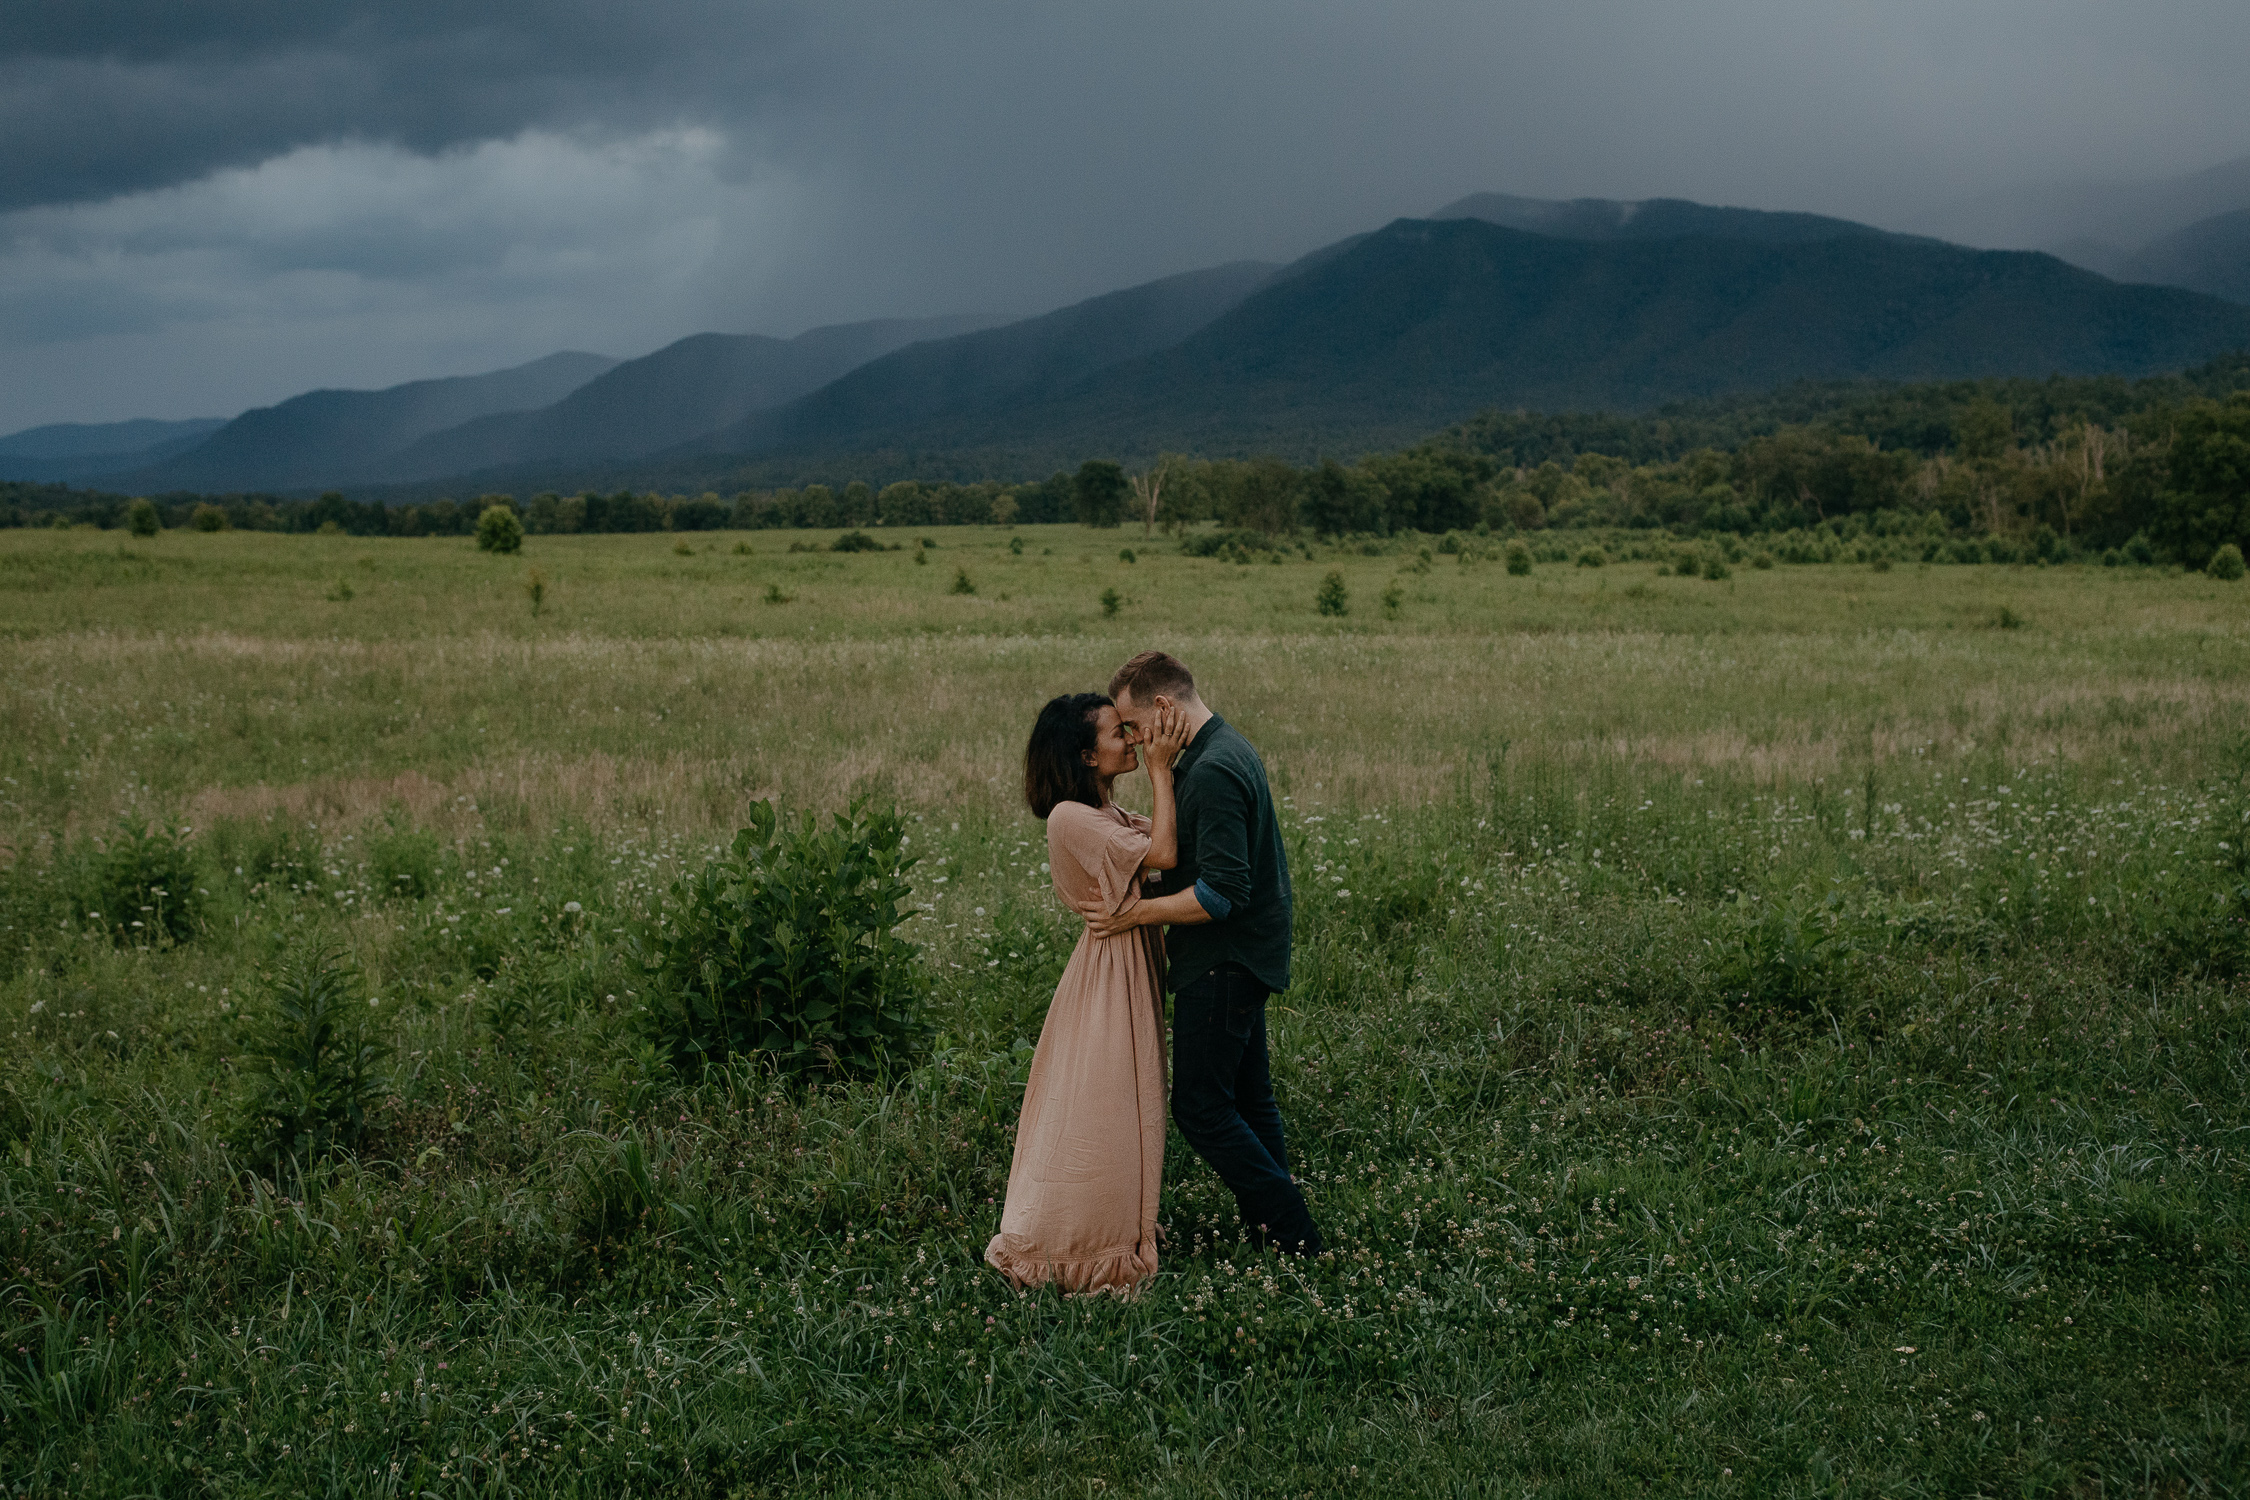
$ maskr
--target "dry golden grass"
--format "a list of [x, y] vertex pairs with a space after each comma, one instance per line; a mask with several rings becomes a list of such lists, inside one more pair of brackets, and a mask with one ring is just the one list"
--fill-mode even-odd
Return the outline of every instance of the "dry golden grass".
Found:
[[[525, 562], [477, 555], [465, 542], [178, 534], [121, 546], [113, 535], [22, 533], [0, 537], [0, 629], [9, 636], [0, 770], [10, 844], [121, 815], [216, 819], [277, 814], [331, 825], [397, 812], [422, 823], [730, 825], [760, 795], [830, 806], [871, 789], [916, 805], [1007, 813], [1023, 729], [1045, 696], [1100, 686], [1118, 660], [1154, 643], [1193, 663], [1214, 706], [1249, 730], [1284, 786], [1332, 800], [1407, 805], [1442, 793], [1497, 758], [1775, 783], [1849, 774], [1902, 759], [2112, 762], [2196, 774], [2250, 728], [2250, 678], [2242, 669], [2250, 590], [2190, 575], [2090, 569], [1745, 569], [1726, 582], [1656, 577], [1645, 563], [1507, 577], [1495, 563], [1412, 571], [1409, 557], [1335, 554], [1246, 567], [1187, 557], [1129, 534], [1028, 527], [1020, 557], [1002, 532], [943, 531], [929, 567], [900, 554], [787, 553], [797, 534], [713, 537], [708, 552], [680, 559], [666, 537], [534, 538], [530, 552], [554, 582], [537, 619], [516, 586]], [[1315, 615], [1311, 595], [1329, 566], [1343, 569], [1360, 609], [1339, 622]], [[1368, 602], [1393, 578], [1408, 592], [1402, 619], [1382, 620]], [[1117, 585], [1134, 601], [1115, 621], [1100, 616], [1099, 589]], [[976, 597], [949, 593], [956, 566], [980, 580]], [[2028, 624], [1993, 628], [2002, 606]], [[794, 597], [762, 603], [768, 582]]]

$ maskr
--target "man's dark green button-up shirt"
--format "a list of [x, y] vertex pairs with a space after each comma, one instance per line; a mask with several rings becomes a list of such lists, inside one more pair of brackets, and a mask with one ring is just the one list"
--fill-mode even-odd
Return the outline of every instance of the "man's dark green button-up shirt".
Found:
[[1175, 991], [1228, 961], [1241, 964], [1273, 991], [1286, 990], [1290, 977], [1292, 887], [1274, 802], [1260, 756], [1240, 733], [1214, 714], [1175, 763], [1175, 792], [1178, 814], [1178, 864], [1162, 879], [1161, 894], [1192, 890], [1200, 883], [1225, 905], [1225, 915], [1206, 924], [1169, 927], [1166, 943], [1169, 986]]

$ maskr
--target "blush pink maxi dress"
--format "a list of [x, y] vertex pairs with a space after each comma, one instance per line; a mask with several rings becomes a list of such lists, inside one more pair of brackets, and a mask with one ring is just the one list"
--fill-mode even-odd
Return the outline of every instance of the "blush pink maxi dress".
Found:
[[[1082, 931], [1047, 1013], [1029, 1074], [1000, 1227], [984, 1258], [1020, 1287], [1056, 1283], [1067, 1292], [1130, 1291], [1157, 1271], [1157, 1215], [1166, 1127], [1164, 1019], [1161, 1007], [1161, 938], [1155, 928], [1138, 928], [1101, 941]], [[1152, 839], [1148, 818], [1067, 801], [1056, 806], [1047, 820], [1051, 875], [1057, 895], [1082, 918], [1122, 910], [1141, 900], [1141, 869]]]

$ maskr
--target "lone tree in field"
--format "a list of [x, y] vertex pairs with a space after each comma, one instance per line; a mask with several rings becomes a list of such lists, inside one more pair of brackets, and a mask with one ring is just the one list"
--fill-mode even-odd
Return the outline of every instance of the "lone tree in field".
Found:
[[1350, 597], [1341, 570], [1331, 570], [1325, 576], [1316, 596], [1315, 604], [1318, 613], [1323, 616], [1342, 616], [1348, 613]]
[[161, 516], [153, 502], [144, 497], [132, 499], [126, 514], [128, 528], [131, 534], [138, 537], [154, 537], [161, 528]]
[[495, 504], [485, 508], [479, 516], [476, 532], [476, 544], [479, 550], [501, 554], [513, 554], [521, 550], [524, 534], [522, 522], [511, 506]]

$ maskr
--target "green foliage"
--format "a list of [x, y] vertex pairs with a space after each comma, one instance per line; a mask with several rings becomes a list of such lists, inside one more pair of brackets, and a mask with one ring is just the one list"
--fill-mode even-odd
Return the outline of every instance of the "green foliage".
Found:
[[81, 847], [77, 852], [76, 915], [120, 943], [169, 944], [189, 941], [198, 930], [202, 901], [198, 887], [198, 858], [185, 829], [121, 820], [101, 844]]
[[381, 1069], [388, 1050], [368, 1035], [366, 1020], [370, 1010], [360, 975], [333, 949], [309, 947], [288, 955], [265, 988], [263, 1009], [250, 1018], [242, 1043], [252, 1090], [245, 1108], [251, 1148], [260, 1161], [274, 1168], [292, 1164], [300, 1171], [330, 1152], [355, 1150], [369, 1134], [374, 1110], [391, 1086]]
[[2206, 571], [2212, 577], [2225, 581], [2235, 581], [2244, 577], [2245, 565], [2242, 550], [2237, 544], [2230, 542], [2218, 548], [2206, 565]]
[[478, 550], [503, 555], [519, 552], [524, 538], [524, 528], [520, 518], [511, 506], [496, 504], [484, 507], [477, 521], [475, 539]]
[[1722, 910], [1714, 938], [1714, 977], [1726, 1001], [1754, 1010], [1803, 1011], [1825, 1008], [1852, 983], [1855, 967], [1863, 961], [1862, 951], [1850, 936], [1841, 903], [1833, 897], [1819, 906], [1806, 907], [1787, 900], [1739, 901]]
[[905, 875], [916, 861], [905, 853], [906, 825], [893, 809], [872, 808], [864, 796], [823, 829], [810, 813], [792, 824], [766, 799], [752, 805], [750, 826], [738, 832], [727, 851], [672, 887], [661, 918], [642, 938], [643, 963], [658, 982], [645, 1019], [649, 1034], [677, 1066], [697, 1072], [739, 1055], [765, 1056], [789, 1071], [860, 1072], [888, 1067], [908, 1057], [927, 1034], [919, 1014], [926, 986], [918, 948], [896, 931], [912, 889]]
[[1119, 561], [1128, 564], [1137, 563], [1137, 555], [1131, 547], [1120, 550]]
[[2156, 545], [2174, 560], [2193, 565], [2224, 545], [2250, 543], [2250, 391], [2241, 391], [2224, 401], [2191, 402], [2172, 419], [2171, 445], [2150, 530]]
[[196, 504], [191, 516], [191, 523], [195, 530], [205, 533], [214, 533], [228, 529], [228, 516], [223, 508], [208, 502]]
[[1084, 525], [1103, 528], [1117, 527], [1122, 523], [1130, 493], [1130, 484], [1121, 465], [1113, 461], [1090, 459], [1082, 463], [1072, 481], [1072, 499], [1077, 521]]
[[1405, 595], [1403, 588], [1394, 580], [1386, 586], [1379, 598], [1380, 607], [1386, 618], [1395, 620], [1400, 618]]
[[162, 518], [154, 503], [146, 498], [134, 498], [126, 510], [126, 525], [131, 534], [140, 537], [155, 537], [162, 528]]
[[1113, 618], [1119, 613], [1125, 598], [1114, 586], [1105, 589], [1100, 597], [1100, 603], [1104, 617]]
[[531, 607], [531, 612], [535, 618], [541, 614], [546, 595], [548, 581], [545, 574], [536, 566], [527, 571], [523, 586]]
[[[830, 544], [829, 551], [840, 553], [880, 552], [886, 549], [882, 542], [860, 530], [854, 529], [839, 536]], [[918, 552], [917, 561], [923, 561]]]
[[1520, 540], [1513, 540], [1508, 543], [1505, 553], [1505, 570], [1511, 576], [1527, 576], [1532, 573], [1534, 561], [1530, 547]]
[[956, 576], [950, 587], [950, 592], [955, 595], [973, 595], [977, 592], [975, 584], [964, 567], [957, 568]]
[[1605, 566], [1609, 560], [1606, 551], [1598, 546], [1589, 546], [1580, 550], [1575, 559], [1576, 566], [1583, 568], [1599, 568]]
[[1315, 597], [1315, 608], [1320, 615], [1330, 617], [1340, 617], [1349, 613], [1349, 592], [1340, 570], [1331, 570], [1325, 574]]

